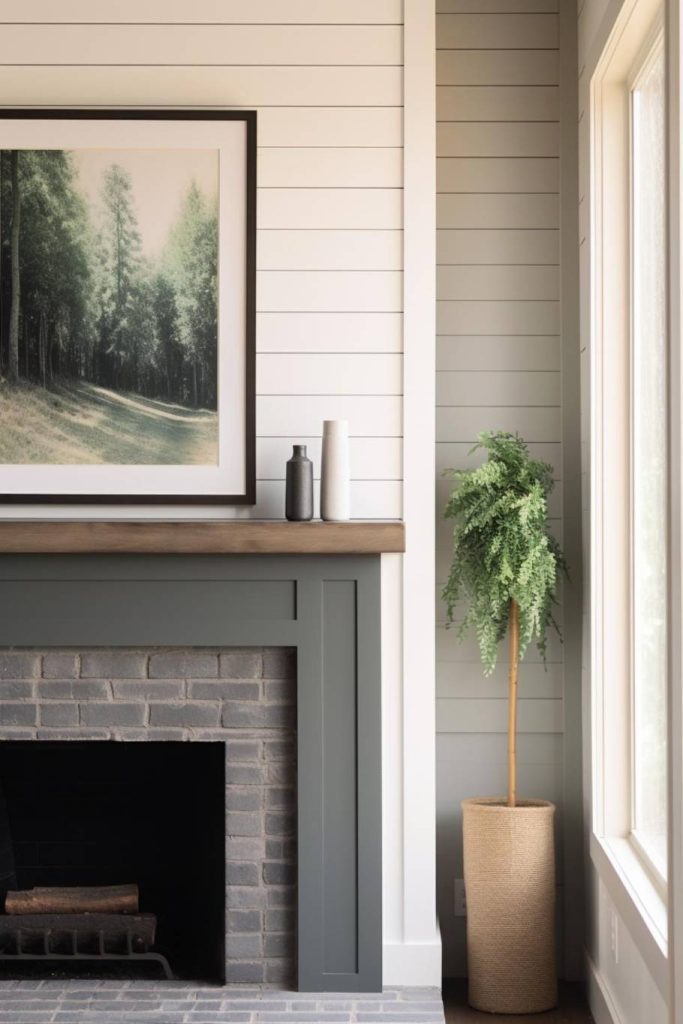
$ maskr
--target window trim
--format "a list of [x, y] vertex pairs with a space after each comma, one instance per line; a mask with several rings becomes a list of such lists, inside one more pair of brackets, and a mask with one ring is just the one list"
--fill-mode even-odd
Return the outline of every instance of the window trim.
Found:
[[625, 920], [638, 921], [649, 959], [662, 978], [667, 956], [666, 895], [647, 870], [632, 834], [631, 650], [624, 638], [631, 635], [631, 535], [630, 368], [631, 324], [630, 82], [638, 57], [663, 27], [661, 0], [627, 0], [592, 75], [590, 86], [591, 378], [591, 689], [592, 816], [591, 857], [599, 871], [608, 870], [612, 899]]

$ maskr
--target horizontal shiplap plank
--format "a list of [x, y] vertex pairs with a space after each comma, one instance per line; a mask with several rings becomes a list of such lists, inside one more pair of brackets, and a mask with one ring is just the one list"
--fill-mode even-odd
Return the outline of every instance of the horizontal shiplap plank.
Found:
[[[400, 480], [402, 476], [402, 439], [394, 437], [363, 437], [350, 439], [350, 476], [352, 480]], [[259, 478], [266, 480], [284, 480], [287, 460], [292, 456], [292, 438], [267, 437], [257, 439], [257, 465]], [[307, 453], [313, 464], [314, 479], [320, 479], [322, 440], [319, 432], [317, 436], [298, 437], [296, 443], [307, 445]]]
[[401, 311], [402, 306], [402, 273], [378, 271], [260, 271], [257, 276], [257, 309], [261, 312], [385, 312]]
[[[487, 456], [483, 449], [472, 450], [472, 443], [468, 441], [458, 442], [439, 442], [436, 446], [436, 467], [438, 477], [445, 470], [474, 468], [486, 460]], [[528, 446], [531, 457], [548, 463], [554, 467], [554, 477], [558, 480], [561, 469], [561, 447], [560, 443], [532, 442]]]
[[322, 430], [322, 422], [327, 419], [347, 419], [351, 436], [402, 437], [402, 399], [398, 396], [331, 395], [302, 397], [294, 391], [296, 382], [292, 382], [292, 394], [285, 396], [258, 396], [256, 402], [258, 432], [259, 436], [289, 437], [295, 440], [299, 437], [314, 435]]
[[[53, 65], [37, 69], [29, 66], [0, 68], [0, 92], [15, 104], [38, 103], [58, 88], [61, 103], [84, 103], [84, 96], [92, 104], [130, 105], [157, 102], [170, 106], [202, 105], [211, 106], [282, 107], [302, 105], [307, 107], [366, 106], [400, 106], [402, 102], [402, 67], [261, 66], [261, 63], [229, 66], [165, 66], [151, 61], [144, 71], [125, 66], [98, 66], [96, 72], [89, 66]], [[153, 100], [144, 93], [154, 94]]]
[[437, 231], [437, 261], [439, 265], [460, 264], [480, 265], [493, 264], [516, 264], [551, 265], [559, 263], [559, 230], [512, 230], [476, 229], [443, 229]]
[[531, 406], [548, 406], [560, 404], [560, 375], [558, 371], [528, 371], [502, 372], [491, 370], [487, 371], [453, 371], [436, 373], [437, 406], [482, 407], [506, 405]]
[[[507, 731], [507, 700], [468, 699], [458, 700], [437, 699], [437, 710], [438, 732], [500, 733]], [[518, 730], [522, 733], [561, 733], [563, 729], [563, 712], [562, 701], [557, 699], [520, 699], [518, 703]]]
[[518, 433], [528, 442], [561, 442], [561, 420], [559, 407], [541, 408], [504, 407], [496, 408], [486, 406], [482, 408], [437, 408], [437, 441], [474, 442], [480, 432], [501, 430]]
[[553, 229], [559, 227], [559, 197], [554, 194], [459, 194], [449, 193], [437, 196], [437, 221], [441, 228], [490, 229]]
[[535, 13], [554, 12], [558, 11], [560, 0], [437, 0], [436, 7], [436, 13]]
[[559, 41], [559, 31], [558, 16], [553, 13], [529, 14], [471, 13], [456, 14], [437, 14], [436, 23], [437, 49], [512, 49], [557, 48]]
[[401, 270], [403, 258], [402, 250], [403, 238], [400, 230], [311, 230], [264, 230], [259, 232], [257, 243], [257, 261], [259, 270]]
[[559, 87], [487, 86], [438, 86], [436, 94], [437, 121], [556, 121], [559, 115]]
[[559, 50], [499, 50], [479, 50], [436, 50], [436, 71], [437, 85], [482, 85], [486, 86], [555, 85], [559, 83]]
[[437, 123], [437, 152], [440, 157], [557, 157], [559, 153], [559, 125], [553, 122], [473, 122], [451, 123]]
[[[467, 734], [455, 735], [451, 733], [437, 739], [437, 757], [439, 768], [445, 775], [444, 781], [450, 780], [464, 783], [462, 794], [504, 792], [507, 763], [507, 746], [505, 736], [498, 734]], [[543, 769], [536, 776], [531, 787], [525, 781], [525, 792], [538, 793], [548, 785], [548, 775], [557, 787], [557, 799], [562, 793], [563, 740], [562, 735], [545, 733], [535, 735], [524, 733], [518, 737], [518, 763], [521, 771], [527, 766]], [[470, 786], [470, 779], [462, 780], [462, 773], [467, 771], [475, 773]], [[450, 807], [457, 807], [457, 799], [453, 799], [450, 792], [447, 797]], [[495, 772], [496, 780], [488, 787], [490, 772]]]
[[[402, 22], [402, 0], [325, 0], [324, 5], [315, 0], [261, 0], [193, 0], [190, 9], [186, 0], [119, 0], [114, 4], [97, 3], [89, 0], [23, 0], [19, 6], [14, 0], [1, 0], [0, 5], [0, 23], [80, 22], [93, 23], [193, 23], [230, 24], [284, 23], [393, 24]], [[541, 0], [528, 0], [533, 3]]]
[[453, 158], [437, 158], [437, 189], [438, 193], [461, 192], [491, 193], [524, 192], [557, 192], [559, 188], [559, 160], [554, 158]]
[[[460, 619], [448, 627], [439, 626], [436, 631], [436, 659], [438, 664], [454, 666], [462, 662], [469, 663], [478, 663], [480, 655], [476, 633], [470, 629], [461, 639], [459, 632]], [[550, 666], [563, 661], [563, 647], [560, 637], [554, 629], [550, 629], [547, 635], [547, 661]], [[543, 659], [535, 643], [531, 643], [527, 649], [522, 664], [543, 666]], [[498, 647], [498, 662], [504, 672], [508, 662], [508, 645], [504, 640]], [[458, 671], [454, 667], [452, 671]]]
[[[485, 676], [480, 662], [437, 662], [437, 697], [444, 699], [507, 699], [508, 682], [507, 677], [508, 666], [504, 663], [499, 663], [491, 676]], [[524, 699], [554, 699], [562, 696], [563, 674], [562, 665], [554, 663], [547, 666], [537, 662], [525, 664], [519, 674], [519, 698]]]
[[400, 313], [353, 313], [257, 313], [257, 352], [402, 352], [402, 317]]
[[476, 266], [441, 266], [437, 268], [437, 298], [442, 299], [491, 299], [495, 300], [508, 299], [534, 299], [551, 300], [559, 298], [559, 268], [551, 266], [514, 266], [500, 265]]
[[309, 108], [288, 107], [259, 110], [258, 119], [258, 144], [263, 147], [363, 147], [397, 147], [403, 144], [402, 108], [367, 107]]
[[[352, 481], [350, 485], [350, 508], [352, 518], [363, 519], [399, 519], [402, 515], [402, 486], [400, 481]], [[256, 506], [250, 511], [253, 518], [282, 519], [284, 515], [285, 503], [285, 481], [265, 481], [257, 480]], [[314, 483], [314, 516], [319, 518], [319, 483]]]
[[402, 186], [402, 149], [397, 148], [288, 148], [278, 147], [274, 148], [261, 148], [258, 153], [257, 178], [260, 187], [292, 187], [396, 188]]
[[438, 301], [437, 306], [437, 334], [459, 334], [474, 335], [478, 333], [485, 334], [559, 334], [559, 303], [538, 301]]
[[96, 25], [84, 24], [57, 25], [47, 23], [36, 27], [18, 24], [4, 25], [0, 34], [0, 63], [23, 65], [54, 64], [58, 54], [60, 64], [81, 65], [255, 65], [402, 65], [402, 28], [397, 25], [211, 25], [165, 24], [107, 25], [106, 32]]
[[278, 189], [274, 188], [260, 191], [257, 215], [259, 229], [300, 228], [331, 229], [338, 228], [367, 229], [393, 229], [402, 227], [402, 189]]
[[343, 394], [397, 395], [402, 393], [402, 357], [398, 355], [352, 354], [290, 354], [260, 353], [257, 357], [257, 394], [286, 394], [294, 390], [300, 395]]
[[561, 361], [560, 340], [558, 336], [438, 336], [436, 347], [436, 370], [442, 372], [457, 371], [488, 371], [560, 370]]

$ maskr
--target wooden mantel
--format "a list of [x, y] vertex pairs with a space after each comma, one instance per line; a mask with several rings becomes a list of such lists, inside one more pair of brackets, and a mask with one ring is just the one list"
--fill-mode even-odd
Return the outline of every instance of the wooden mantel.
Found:
[[319, 522], [294, 523], [283, 521], [244, 520], [89, 520], [0, 520], [0, 554], [271, 554], [294, 555], [355, 555], [403, 552], [405, 548], [404, 524], [397, 521], [354, 521], [341, 523]]

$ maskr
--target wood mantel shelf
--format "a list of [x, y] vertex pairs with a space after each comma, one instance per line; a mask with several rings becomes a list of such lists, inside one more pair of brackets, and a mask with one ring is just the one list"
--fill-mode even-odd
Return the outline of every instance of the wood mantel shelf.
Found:
[[319, 522], [294, 523], [283, 521], [248, 520], [106, 520], [0, 520], [0, 554], [270, 554], [293, 555], [353, 555], [403, 552], [406, 548], [404, 523], [396, 521], [353, 521], [341, 523]]

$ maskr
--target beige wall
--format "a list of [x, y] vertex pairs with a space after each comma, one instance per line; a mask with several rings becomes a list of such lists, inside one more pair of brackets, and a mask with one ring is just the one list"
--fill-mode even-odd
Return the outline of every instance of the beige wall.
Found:
[[[557, 483], [551, 502], [552, 529], [563, 538], [563, 437], [574, 428], [572, 418], [563, 418], [563, 293], [574, 286], [562, 274], [563, 229], [571, 232], [571, 221], [562, 212], [562, 180], [570, 196], [572, 147], [567, 148], [568, 170], [561, 175], [565, 104], [561, 87], [561, 15], [558, 0], [519, 0], [494, 4], [484, 0], [437, 0], [437, 479], [437, 579], [440, 587], [447, 576], [451, 544], [451, 526], [441, 518], [450, 484], [440, 476], [443, 468], [472, 465], [468, 452], [481, 429], [517, 430], [529, 443], [533, 454], [554, 464]], [[474, 639], [459, 644], [455, 632], [444, 629], [444, 610], [437, 597], [437, 734], [438, 896], [446, 975], [465, 974], [464, 919], [454, 917], [454, 879], [462, 876], [459, 802], [466, 797], [505, 791], [506, 665], [504, 652], [494, 677], [484, 680]], [[573, 777], [567, 784], [566, 759], [572, 757], [580, 764], [580, 730], [572, 716], [573, 735], [565, 748], [563, 647], [553, 638], [546, 672], [535, 650], [528, 652], [521, 678], [519, 757], [520, 791], [558, 804], [559, 916], [563, 923], [563, 821], [567, 800], [572, 801], [572, 820], [579, 803]], [[562, 968], [575, 974], [579, 923], [572, 915]], [[575, 333], [566, 339], [570, 362], [577, 354]], [[576, 67], [572, 60], [570, 91], [576, 88]], [[567, 130], [575, 135], [575, 120], [569, 112]]]

